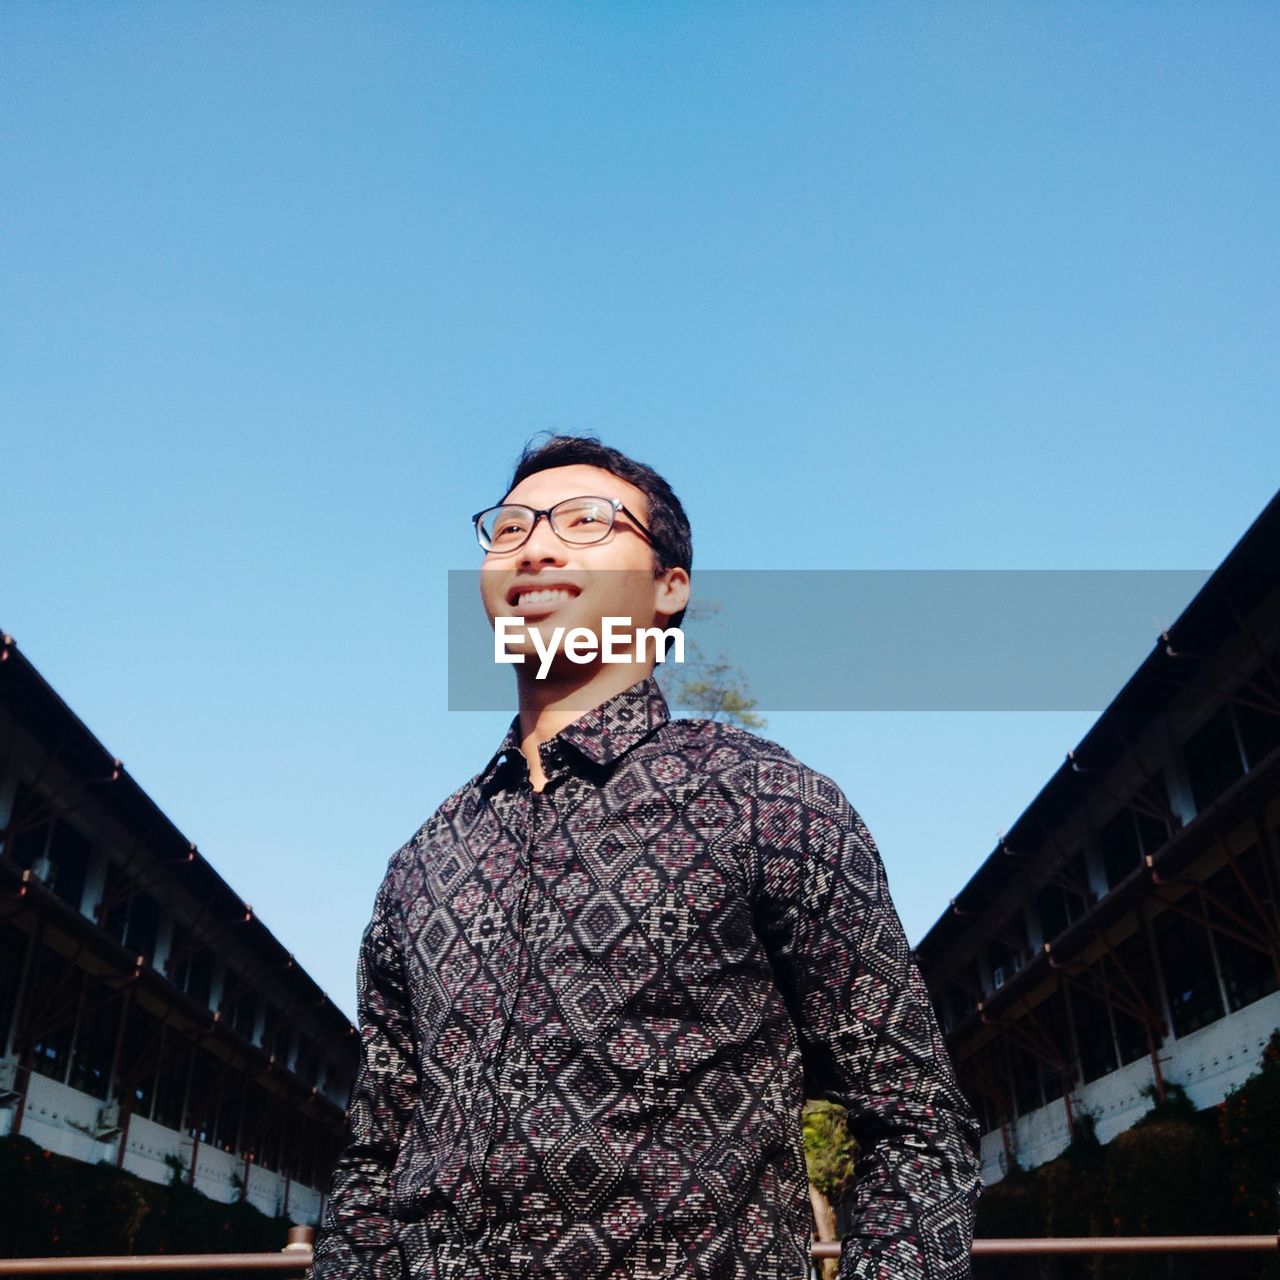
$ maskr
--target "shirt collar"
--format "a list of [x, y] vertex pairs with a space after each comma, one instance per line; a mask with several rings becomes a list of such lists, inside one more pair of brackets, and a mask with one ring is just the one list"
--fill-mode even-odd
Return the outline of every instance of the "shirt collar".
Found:
[[[549, 780], [568, 770], [572, 752], [599, 766], [611, 765], [670, 719], [668, 704], [655, 676], [651, 675], [612, 696], [577, 719], [539, 747], [542, 763]], [[523, 763], [520, 747], [520, 724], [518, 713], [513, 719], [502, 742], [480, 775], [481, 787], [490, 784], [504, 764]]]

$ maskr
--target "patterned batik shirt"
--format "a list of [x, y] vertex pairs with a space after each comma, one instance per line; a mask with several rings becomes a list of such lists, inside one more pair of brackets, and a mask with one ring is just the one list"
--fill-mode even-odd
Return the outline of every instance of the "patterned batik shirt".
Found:
[[839, 1268], [842, 1279], [966, 1278], [977, 1195], [977, 1123], [958, 1089], [928, 996], [891, 901], [876, 845], [837, 785], [772, 742], [721, 722], [672, 718], [652, 675], [600, 704], [539, 748], [548, 783], [532, 790], [516, 721], [488, 766], [450, 798], [392, 858], [362, 942], [357, 979], [363, 1053], [348, 1113], [349, 1142], [338, 1159], [314, 1251], [313, 1280], [511, 1280], [544, 1276], [565, 1280], [804, 1280], [812, 1225], [799, 1115], [806, 1096], [843, 1103], [858, 1147], [853, 1225]]

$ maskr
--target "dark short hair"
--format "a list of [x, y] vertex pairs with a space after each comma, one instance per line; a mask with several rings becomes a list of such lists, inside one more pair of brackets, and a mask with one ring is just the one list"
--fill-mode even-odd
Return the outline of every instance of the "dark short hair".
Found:
[[[648, 508], [648, 526], [652, 536], [655, 559], [655, 577], [670, 568], [679, 567], [691, 573], [692, 561], [692, 542], [690, 524], [683, 506], [669, 484], [656, 470], [603, 443], [595, 436], [552, 435], [541, 443], [528, 442], [518, 460], [507, 488], [507, 494], [529, 476], [554, 468], [576, 465], [587, 465], [602, 469], [633, 485], [645, 495]], [[670, 625], [680, 626], [685, 610], [672, 617]]]

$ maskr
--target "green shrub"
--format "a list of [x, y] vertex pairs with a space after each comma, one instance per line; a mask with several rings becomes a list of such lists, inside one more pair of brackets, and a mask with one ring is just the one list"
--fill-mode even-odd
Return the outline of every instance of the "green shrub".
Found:
[[16, 1257], [224, 1252], [276, 1252], [284, 1246], [288, 1222], [267, 1216], [247, 1202], [221, 1204], [177, 1180], [165, 1185], [152, 1183], [106, 1163], [94, 1165], [52, 1154], [26, 1138], [0, 1138], [0, 1257]]
[[[1275, 1031], [1264, 1053], [1260, 1070], [1231, 1092], [1217, 1111], [1228, 1168], [1226, 1184], [1239, 1231], [1250, 1234], [1267, 1234], [1280, 1231], [1280, 1030]], [[1280, 1260], [1270, 1259], [1261, 1275], [1280, 1280]]]
[[1277, 1202], [1277, 1187], [1280, 1183], [1280, 1030], [1273, 1034], [1264, 1055], [1261, 1069], [1228, 1095], [1219, 1111], [1220, 1131], [1231, 1167], [1230, 1192], [1243, 1229], [1251, 1233], [1268, 1233], [1280, 1230], [1280, 1206]]
[[[1224, 1190], [1224, 1164], [1222, 1146], [1211, 1129], [1198, 1119], [1151, 1117], [1116, 1137], [1107, 1148], [1105, 1193], [1110, 1235], [1173, 1235], [1226, 1233], [1232, 1228]], [[1107, 1262], [1103, 1276], [1125, 1276], [1125, 1280], [1203, 1274], [1202, 1260], [1149, 1258]]]
[[1044, 1210], [1040, 1184], [1035, 1177], [1015, 1164], [1000, 1182], [984, 1189], [977, 1206], [976, 1236], [990, 1238], [1018, 1238], [1045, 1235]]

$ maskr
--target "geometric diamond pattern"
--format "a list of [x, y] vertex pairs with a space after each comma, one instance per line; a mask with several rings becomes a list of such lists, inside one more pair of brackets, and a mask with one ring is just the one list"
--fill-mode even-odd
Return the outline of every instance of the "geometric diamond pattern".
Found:
[[358, 995], [363, 1054], [347, 1118], [350, 1140], [337, 1161], [316, 1244], [312, 1280], [525, 1280], [804, 1279], [811, 1226], [799, 1117], [805, 1095], [842, 1101], [859, 1144], [855, 1237], [847, 1242], [841, 1277], [954, 1280], [967, 1276], [977, 1187], [977, 1126], [958, 1088], [924, 987], [894, 909], [876, 845], [838, 786], [772, 742], [718, 721], [673, 719], [652, 675], [585, 714], [540, 748], [548, 786], [532, 792], [515, 722], [486, 768], [446, 800], [389, 862], [358, 957]]

